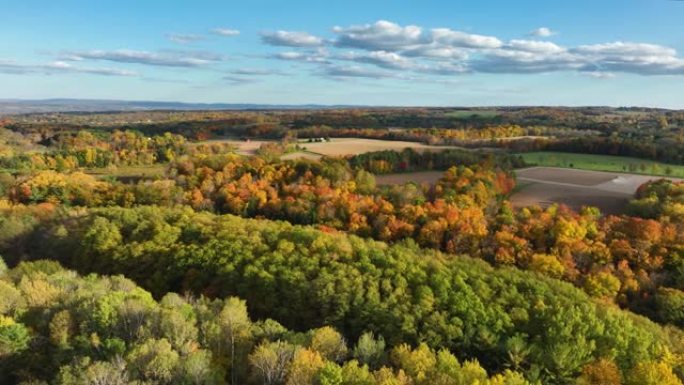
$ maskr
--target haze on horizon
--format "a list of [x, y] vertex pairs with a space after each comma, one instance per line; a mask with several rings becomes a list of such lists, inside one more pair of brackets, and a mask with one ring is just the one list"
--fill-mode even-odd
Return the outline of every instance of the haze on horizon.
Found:
[[324, 104], [421, 106], [526, 105], [594, 105], [684, 108], [681, 92], [684, 80], [684, 2], [664, 0], [594, 1], [582, 0], [566, 3], [535, 1], [423, 1], [327, 2], [262, 0], [229, 4], [221, 1], [139, 2], [128, 0], [108, 4], [71, 0], [50, 3], [12, 0], [3, 3], [4, 22], [0, 26], [3, 43], [0, 47], [0, 99], [33, 99], [60, 98], [176, 101], [192, 103]]

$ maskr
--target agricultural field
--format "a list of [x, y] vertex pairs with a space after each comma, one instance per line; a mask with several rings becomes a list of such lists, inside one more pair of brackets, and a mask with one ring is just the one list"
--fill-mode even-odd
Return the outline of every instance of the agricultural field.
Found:
[[[315, 159], [319, 159], [323, 156], [339, 156], [356, 155], [369, 152], [388, 150], [400, 151], [406, 148], [411, 148], [418, 151], [425, 150], [434, 151], [438, 151], [446, 149], [458, 148], [454, 146], [433, 146], [415, 142], [356, 138], [332, 138], [328, 141], [318, 142], [308, 142], [308, 140], [302, 139], [297, 144], [305, 150], [285, 155], [282, 159], [296, 159], [300, 158]], [[234, 146], [238, 154], [245, 155], [254, 155], [261, 145], [268, 143], [277, 143], [277, 141], [269, 140], [251, 140], [247, 141], [235, 139], [219, 139], [196, 142], [193, 145], [208, 144], [228, 144]]]
[[321, 159], [323, 155], [302, 151], [296, 151], [298, 152], [294, 152], [283, 155], [279, 158], [282, 160], [295, 160], [304, 159], [317, 161]]
[[584, 206], [591, 206], [598, 207], [605, 214], [619, 214], [623, 212], [625, 206], [633, 196], [639, 186], [651, 180], [657, 180], [661, 177], [631, 174], [547, 167], [534, 167], [516, 171], [518, 186], [517, 191], [510, 197], [514, 207], [523, 207], [533, 205], [548, 206], [555, 203], [564, 204], [576, 210]]
[[[638, 187], [650, 180], [660, 179], [660, 177], [643, 175], [546, 167], [534, 167], [516, 171], [517, 181], [517, 188], [510, 199], [514, 207], [524, 207], [534, 205], [545, 207], [554, 204], [564, 204], [578, 211], [583, 206], [591, 206], [598, 207], [604, 214], [621, 214], [629, 200], [633, 198]], [[376, 184], [381, 185], [388, 185], [408, 183], [435, 183], [442, 175], [442, 171], [423, 171], [417, 172], [376, 175]]]
[[212, 139], [214, 140], [209, 140], [197, 142], [193, 143], [193, 145], [199, 145], [204, 144], [208, 145], [213, 144], [226, 144], [231, 145], [235, 147], [237, 153], [243, 155], [254, 155], [261, 145], [267, 143], [273, 143], [276, 141], [262, 140], [250, 140], [248, 141], [236, 139]]
[[557, 152], [531, 152], [518, 154], [528, 163], [538, 166], [572, 168], [586, 170], [615, 172], [648, 175], [655, 175], [684, 178], [684, 166], [667, 164], [648, 160], [621, 156], [601, 155], [584, 154]]
[[402, 141], [395, 141], [371, 139], [351, 138], [333, 138], [327, 142], [318, 142], [310, 143], [304, 140], [300, 141], [299, 145], [305, 147], [308, 152], [319, 154], [325, 156], [336, 156], [357, 155], [363, 153], [390, 150], [400, 151], [406, 148], [411, 148], [418, 151], [438, 151], [446, 149], [457, 148], [453, 146], [432, 146], [421, 143]]

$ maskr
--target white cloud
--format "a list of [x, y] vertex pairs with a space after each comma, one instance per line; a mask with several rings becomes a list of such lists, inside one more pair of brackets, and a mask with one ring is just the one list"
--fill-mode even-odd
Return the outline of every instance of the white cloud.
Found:
[[99, 60], [125, 63], [140, 64], [154, 66], [177, 67], [199, 67], [218, 62], [223, 60], [222, 56], [204, 52], [179, 52], [175, 51], [161, 52], [140, 51], [123, 49], [113, 51], [97, 50], [73, 52], [67, 52], [62, 55], [63, 60], [78, 61], [87, 60]]
[[397, 77], [391, 73], [379, 71], [360, 66], [326, 66], [324, 69], [324, 75], [328, 77], [339, 78], [372, 78], [376, 79], [392, 77]]
[[582, 45], [574, 49], [574, 51], [582, 54], [604, 56], [608, 56], [615, 55], [620, 56], [641, 57], [655, 56], [666, 57], [673, 57], [677, 55], [676, 50], [668, 47], [652, 44], [625, 42], [618, 41], [619, 42], [589, 45]]
[[297, 61], [311, 63], [328, 63], [328, 55], [326, 51], [322, 50], [319, 50], [315, 52], [306, 52], [288, 51], [275, 54], [273, 57], [280, 60]]
[[337, 59], [353, 61], [360, 63], [364, 63], [376, 65], [376, 66], [388, 69], [408, 69], [415, 68], [415, 64], [410, 60], [394, 52], [380, 51], [375, 51], [368, 53], [360, 54], [353, 52], [348, 53], [337, 56]]
[[212, 30], [212, 34], [213, 33], [217, 35], [229, 37], [234, 36], [240, 35], [240, 31], [235, 29], [223, 28], [216, 28]]
[[136, 72], [124, 69], [112, 68], [104, 68], [80, 66], [75, 66], [69, 63], [62, 61], [57, 61], [46, 64], [23, 64], [11, 61], [0, 61], [0, 73], [20, 75], [23, 74], [44, 74], [48, 75], [59, 74], [85, 74], [109, 76], [133, 77], [140, 75]]
[[460, 75], [466, 73], [470, 71], [466, 65], [458, 63], [438, 63], [437, 65], [433, 65], [424, 67], [418, 70], [420, 72], [428, 74], [447, 76], [452, 75]]
[[536, 29], [529, 32], [528, 34], [529, 36], [538, 37], [549, 37], [553, 36], [557, 34], [558, 33], [554, 31], [547, 27], [541, 27]]
[[564, 52], [567, 50], [551, 42], [540, 41], [532, 40], [511, 40], [506, 47], [511, 49], [536, 53], [540, 53], [551, 54]]
[[473, 48], [486, 49], [498, 48], [503, 45], [502, 41], [495, 37], [489, 36], [465, 33], [466, 32], [456, 31], [446, 28], [438, 28], [432, 30], [432, 36], [435, 42], [441, 43], [453, 47]]
[[404, 56], [413, 57], [417, 57], [437, 59], [443, 59], [464, 60], [469, 57], [467, 50], [459, 48], [436, 44], [430, 44], [428, 45], [421, 45], [414, 48], [408, 49], [401, 52]]
[[635, 73], [645, 75], [684, 75], [684, 59], [678, 57], [675, 49], [659, 45], [642, 43], [622, 42], [609, 43], [579, 46], [571, 51], [583, 56], [586, 60], [586, 70]]
[[539, 73], [559, 71], [567, 71], [580, 70], [585, 66], [586, 62], [583, 57], [565, 52], [556, 53], [532, 52], [505, 48], [501, 49], [487, 51], [483, 56], [475, 60], [469, 62], [471, 69], [477, 72], [498, 73]]
[[284, 31], [271, 32], [264, 32], [261, 37], [263, 42], [269, 45], [277, 46], [300, 47], [317, 47], [323, 45], [324, 41], [323, 39], [305, 32], [289, 31]]
[[201, 35], [189, 34], [179, 34], [171, 33], [173, 34], [168, 34], [166, 35], [167, 39], [173, 42], [181, 44], [186, 44], [195, 42], [200, 41], [205, 39], [205, 37]]
[[369, 24], [346, 27], [335, 26], [332, 31], [338, 35], [335, 45], [339, 47], [356, 48], [373, 51], [405, 49], [420, 43], [423, 38], [421, 28], [417, 26], [411, 25], [403, 27], [395, 23], [383, 20], [380, 20], [373, 24]]

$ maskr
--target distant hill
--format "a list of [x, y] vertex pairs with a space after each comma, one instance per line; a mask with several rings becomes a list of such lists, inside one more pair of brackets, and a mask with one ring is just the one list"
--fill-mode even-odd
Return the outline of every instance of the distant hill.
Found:
[[235, 104], [227, 103], [193, 103], [171, 102], [145, 101], [102, 100], [80, 99], [52, 99], [32, 100], [10, 99], [0, 99], [0, 114], [18, 114], [52, 112], [93, 112], [116, 111], [161, 110], [252, 110], [275, 109], [318, 109], [348, 107], [352, 106], [311, 104], [295, 105], [258, 104], [240, 103]]

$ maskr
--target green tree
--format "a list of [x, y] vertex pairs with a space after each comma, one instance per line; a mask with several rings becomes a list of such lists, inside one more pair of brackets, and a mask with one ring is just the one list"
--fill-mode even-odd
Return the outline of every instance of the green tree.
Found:
[[246, 342], [251, 338], [251, 322], [248, 315], [245, 301], [235, 297], [231, 297], [225, 301], [225, 304], [219, 315], [219, 321], [223, 334], [228, 342], [230, 358], [230, 376], [232, 385], [238, 384], [238, 368], [236, 365], [236, 350], [239, 344]]
[[320, 385], [343, 385], [343, 373], [342, 368], [333, 362], [326, 362], [319, 370], [317, 374], [318, 382], [316, 382]]
[[162, 384], [170, 384], [177, 374], [180, 360], [180, 356], [166, 339], [150, 339], [134, 347], [126, 358], [130, 365], [131, 370], [138, 378], [142, 378], [149, 381], [155, 381]]
[[25, 350], [28, 348], [31, 338], [28, 329], [22, 323], [17, 323], [11, 318], [3, 316], [0, 316], [0, 358], [8, 356]]
[[365, 364], [372, 368], [378, 368], [384, 363], [385, 345], [384, 337], [375, 338], [372, 332], [365, 332], [360, 336], [358, 341], [353, 350], [353, 355], [360, 363]]

